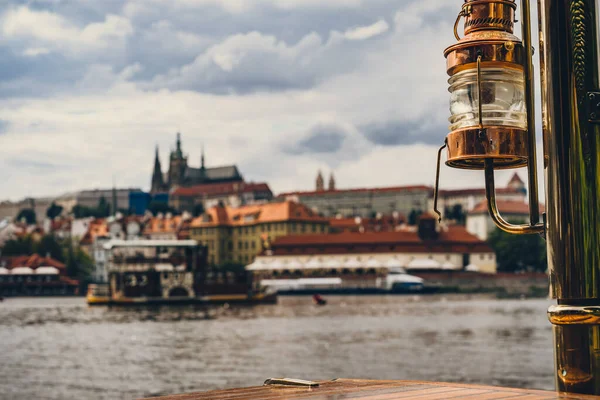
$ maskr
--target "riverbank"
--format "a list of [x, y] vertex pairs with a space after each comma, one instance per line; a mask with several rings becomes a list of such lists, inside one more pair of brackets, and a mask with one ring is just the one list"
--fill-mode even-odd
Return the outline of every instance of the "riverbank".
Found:
[[497, 298], [547, 298], [549, 295], [549, 286], [548, 275], [541, 273], [532, 273], [514, 274], [510, 273], [482, 274], [459, 271], [445, 271], [443, 272], [431, 272], [411, 273], [422, 278], [423, 278], [429, 287], [438, 287], [438, 293], [458, 293], [471, 294], [484, 293], [496, 295]]

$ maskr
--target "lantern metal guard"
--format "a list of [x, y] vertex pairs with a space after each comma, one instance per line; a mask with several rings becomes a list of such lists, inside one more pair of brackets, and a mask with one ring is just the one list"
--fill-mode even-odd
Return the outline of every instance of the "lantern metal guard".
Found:
[[[530, 20], [530, 0], [520, 0], [522, 41], [513, 34], [516, 6], [515, 0], [465, 0], [453, 27], [457, 43], [445, 49], [451, 97], [450, 132], [439, 151], [434, 196], [434, 210], [441, 219], [438, 203], [439, 172], [443, 150], [447, 152], [447, 165], [455, 168], [484, 170], [487, 203], [490, 216], [500, 229], [515, 234], [541, 234], [547, 239], [550, 292], [558, 304], [549, 308], [548, 317], [554, 328], [555, 350], [555, 377], [558, 390], [600, 395], [600, 61], [600, 19], [598, 14], [599, 0], [538, 0], [540, 44], [539, 48], [546, 203], [544, 222], [540, 223], [536, 161], [533, 57]], [[508, 223], [500, 215], [496, 202], [494, 170], [527, 166], [528, 176], [529, 223], [520, 225]], [[458, 25], [464, 18], [464, 38], [458, 35]]]
[[[544, 232], [544, 225], [539, 223], [538, 187], [536, 169], [536, 152], [532, 54], [529, 4], [525, 1], [522, 10], [522, 22], [523, 42], [513, 34], [516, 5], [514, 0], [473, 0], [465, 2], [456, 20], [454, 32], [458, 42], [444, 50], [452, 95], [457, 104], [452, 104], [451, 130], [438, 154], [438, 163], [434, 196], [434, 209], [441, 221], [441, 214], [437, 206], [441, 149], [447, 148], [447, 165], [455, 168], [485, 170], [487, 207], [495, 223], [504, 231], [520, 234]], [[496, 204], [494, 170], [524, 167], [528, 168], [529, 185], [530, 223], [523, 225], [510, 224], [501, 216]], [[464, 38], [459, 37], [457, 30], [460, 19], [464, 18]]]

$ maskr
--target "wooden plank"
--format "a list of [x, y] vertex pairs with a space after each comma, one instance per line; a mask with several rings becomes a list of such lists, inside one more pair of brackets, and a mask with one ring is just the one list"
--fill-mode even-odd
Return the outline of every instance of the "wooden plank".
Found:
[[341, 379], [320, 382], [318, 387], [272, 385], [212, 391], [203, 393], [195, 393], [153, 398], [153, 400], [268, 400], [298, 399], [325, 400], [334, 398], [338, 400], [352, 399], [357, 400], [426, 400], [465, 399], [498, 400], [502, 399], [519, 400], [600, 400], [600, 396], [589, 396], [545, 391], [447, 383], [412, 381], [387, 381]]

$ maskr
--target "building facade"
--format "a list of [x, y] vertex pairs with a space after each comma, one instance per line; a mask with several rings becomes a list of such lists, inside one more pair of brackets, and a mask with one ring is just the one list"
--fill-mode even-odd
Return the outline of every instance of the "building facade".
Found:
[[[489, 236], [494, 230], [498, 229], [489, 214], [486, 201], [482, 201], [468, 212], [466, 220], [466, 227], [469, 232], [482, 240], [488, 240]], [[518, 201], [502, 200], [498, 200], [497, 204], [500, 214], [509, 222], [517, 224], [521, 223], [525, 223], [529, 221], [529, 208], [527, 203]], [[545, 209], [543, 204], [540, 204], [540, 215]]]
[[199, 168], [194, 168], [188, 165], [188, 157], [183, 153], [180, 133], [177, 133], [176, 148], [170, 153], [167, 174], [163, 173], [159, 155], [159, 149], [156, 147], [152, 178], [151, 179], [151, 194], [169, 192], [178, 187], [185, 187], [209, 183], [232, 182], [242, 182], [243, 178], [236, 165], [207, 168], [205, 162], [204, 152], [202, 152]]
[[188, 187], [180, 187], [175, 189], [170, 193], [169, 200], [169, 205], [178, 211], [182, 212], [185, 211], [193, 213], [197, 206], [201, 205], [205, 210], [220, 204], [225, 206], [238, 207], [243, 205], [262, 204], [270, 201], [273, 197], [272, 191], [266, 183], [226, 182], [222, 183], [205, 184]]
[[316, 183], [316, 191], [311, 191], [282, 193], [276, 197], [280, 200], [289, 200], [304, 204], [320, 215], [327, 217], [354, 217], [358, 216], [372, 218], [378, 214], [389, 215], [396, 213], [408, 215], [413, 211], [425, 212], [428, 208], [428, 200], [432, 191], [431, 187], [422, 185], [374, 188], [340, 189], [336, 189], [335, 179], [331, 176], [328, 189], [325, 189], [323, 175], [319, 172]]
[[292, 234], [326, 233], [329, 229], [329, 223], [327, 219], [319, 216], [304, 205], [289, 201], [275, 203], [271, 203], [238, 207], [218, 206], [208, 209], [205, 214], [193, 220], [190, 227], [190, 238], [206, 245], [208, 249], [208, 264], [216, 266], [228, 263], [236, 263], [243, 264], [252, 262], [257, 254], [264, 249], [265, 244], [281, 236]]
[[273, 279], [305, 277], [326, 277], [376, 274], [380, 268], [403, 268], [409, 271], [468, 271], [492, 274], [496, 272], [496, 258], [493, 249], [483, 241], [470, 234], [461, 226], [438, 226], [434, 218], [427, 216], [421, 218], [417, 227], [408, 227], [400, 231], [388, 232], [368, 232], [362, 233], [350, 232], [320, 235], [290, 235], [276, 239], [272, 244], [270, 250], [262, 253], [248, 269], [258, 273], [260, 279]]

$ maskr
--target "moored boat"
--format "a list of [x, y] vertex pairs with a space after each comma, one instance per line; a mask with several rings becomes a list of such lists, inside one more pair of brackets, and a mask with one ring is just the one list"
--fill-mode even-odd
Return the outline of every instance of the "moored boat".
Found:
[[104, 246], [108, 253], [108, 284], [90, 284], [87, 294], [87, 302], [91, 305], [181, 304], [240, 303], [277, 303], [277, 293], [266, 289], [252, 290], [251, 277], [245, 274], [238, 274], [228, 271], [209, 271], [206, 264], [206, 248], [193, 240], [141, 240], [137, 241], [111, 241]]

